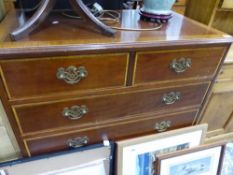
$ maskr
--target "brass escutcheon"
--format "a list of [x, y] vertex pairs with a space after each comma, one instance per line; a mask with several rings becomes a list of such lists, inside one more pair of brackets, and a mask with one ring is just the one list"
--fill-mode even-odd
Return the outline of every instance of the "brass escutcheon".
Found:
[[87, 114], [89, 110], [88, 109], [85, 105], [80, 106], [76, 105], [69, 108], [67, 107], [65, 107], [62, 113], [63, 116], [66, 117], [71, 120], [77, 120], [81, 118], [86, 114]]
[[171, 62], [170, 67], [170, 68], [176, 72], [176, 73], [180, 73], [184, 72], [189, 68], [191, 68], [192, 64], [192, 60], [189, 58], [180, 58], [179, 60], [175, 59]]
[[57, 74], [56, 75], [58, 79], [63, 80], [67, 83], [72, 85], [75, 84], [79, 83], [80, 81], [88, 76], [88, 73], [85, 67], [81, 66], [79, 67], [71, 66], [67, 67], [69, 68], [64, 68], [62, 67], [57, 70]]
[[171, 121], [163, 121], [159, 123], [157, 123], [155, 124], [155, 128], [158, 132], [162, 132], [166, 131], [170, 126], [171, 128]]
[[89, 138], [86, 136], [82, 137], [79, 137], [67, 140], [67, 145], [71, 148], [77, 148], [87, 145], [89, 141]]

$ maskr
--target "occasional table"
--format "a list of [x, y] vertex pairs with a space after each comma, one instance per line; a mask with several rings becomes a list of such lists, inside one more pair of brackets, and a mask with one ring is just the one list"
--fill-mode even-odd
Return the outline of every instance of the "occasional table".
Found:
[[[13, 40], [17, 40], [30, 33], [39, 27], [42, 22], [46, 19], [54, 7], [56, 2], [56, 0], [42, 0], [40, 5], [38, 9], [34, 14], [26, 23], [22, 25], [12, 32], [11, 33], [11, 39]], [[69, 0], [70, 3], [75, 13], [76, 12], [85, 22], [84, 26], [85, 25], [90, 25], [96, 29], [100, 32], [106, 35], [110, 35], [110, 36], [114, 35], [115, 31], [103, 23], [94, 16], [86, 6], [83, 2], [82, 0]]]

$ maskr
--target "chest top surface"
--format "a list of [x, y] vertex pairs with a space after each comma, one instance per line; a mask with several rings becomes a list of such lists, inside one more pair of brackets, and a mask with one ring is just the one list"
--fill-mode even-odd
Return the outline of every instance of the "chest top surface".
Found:
[[[60, 13], [54, 15], [50, 15], [45, 23], [36, 31], [30, 35], [23, 38], [23, 39], [16, 42], [11, 41], [9, 37], [9, 33], [25, 20], [16, 12], [11, 11], [0, 25], [0, 55], [4, 56], [7, 54], [35, 52], [45, 52], [54, 51], [59, 52], [59, 48], [64, 51], [64, 47], [66, 47], [66, 51], [82, 51], [114, 49], [125, 49], [169, 46], [184, 45], [206, 44], [221, 43], [229, 43], [233, 41], [231, 36], [205, 26], [187, 18], [174, 12], [171, 20], [167, 24], [163, 24], [160, 29], [152, 31], [127, 31], [117, 30], [115, 37], [108, 37], [82, 27], [80, 27], [80, 20], [68, 18]], [[152, 28], [157, 26], [157, 24], [140, 20], [140, 16], [137, 10], [125, 10], [121, 12], [121, 22], [112, 25], [119, 27], [139, 29], [144, 28]], [[53, 24], [55, 20], [55, 24]], [[31, 49], [24, 49], [29, 48]]]

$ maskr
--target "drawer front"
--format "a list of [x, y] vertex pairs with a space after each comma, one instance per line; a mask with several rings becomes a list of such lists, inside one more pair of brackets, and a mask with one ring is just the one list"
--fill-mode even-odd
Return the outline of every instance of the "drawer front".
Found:
[[22, 133], [20, 134], [26, 134], [36, 132], [42, 132], [50, 130], [58, 130], [70, 128], [73, 129], [79, 129], [93, 126], [101, 124], [111, 123], [128, 118], [134, 118], [134, 115], [156, 111], [169, 112], [169, 110], [176, 110], [183, 107], [192, 106], [199, 107], [208, 87], [208, 84], [200, 84], [198, 85], [186, 86], [152, 90], [125, 94], [120, 94], [101, 97], [92, 98], [68, 101], [66, 102], [59, 102], [48, 104], [49, 103], [35, 105], [17, 106], [14, 107], [15, 116]]
[[[114, 141], [122, 139], [129, 138], [146, 134], [156, 133], [168, 130], [180, 128], [192, 125], [193, 122], [198, 111], [190, 111], [186, 112], [157, 117], [149, 116], [143, 118], [138, 120], [132, 120], [126, 123], [109, 125], [108, 127], [96, 127], [96, 129], [81, 132], [77, 132], [69, 134], [64, 134], [38, 139], [30, 139], [26, 140], [27, 146], [29, 150], [31, 155], [36, 155], [44, 153], [54, 152], [69, 149], [70, 146], [81, 146], [98, 143], [102, 142], [103, 138], [107, 138]], [[164, 124], [162, 123], [168, 123], [168, 125]], [[157, 129], [160, 128], [162, 128], [162, 130]]]
[[12, 98], [20, 98], [24, 97], [37, 96], [49, 94], [54, 94], [62, 92], [69, 93], [70, 91], [85, 90], [111, 87], [118, 86], [124, 86], [126, 81], [127, 72], [128, 54], [105, 54], [101, 55], [75, 56], [62, 58], [48, 58], [20, 60], [1, 61], [1, 65], [3, 76], [4, 76], [6, 89], [8, 90], [8, 95]]
[[162, 81], [171, 80], [173, 81], [191, 78], [197, 79], [204, 78], [208, 79], [212, 78], [216, 70], [225, 51], [225, 47], [218, 47], [216, 48], [207, 48], [199, 49], [181, 50], [169, 51], [151, 52], [147, 52], [137, 53], [137, 57], [136, 68], [134, 76], [134, 84], [147, 83], [145, 82]]

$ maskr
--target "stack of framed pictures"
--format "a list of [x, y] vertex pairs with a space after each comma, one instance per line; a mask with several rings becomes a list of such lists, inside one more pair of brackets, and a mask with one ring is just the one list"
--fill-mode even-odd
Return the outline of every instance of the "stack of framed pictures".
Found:
[[219, 175], [224, 149], [225, 148], [224, 143], [221, 143], [203, 146], [204, 141], [206, 134], [207, 128], [206, 124], [176, 130], [158, 134], [136, 138], [117, 142], [117, 175], [126, 175], [130, 174], [137, 175]]
[[[116, 155], [114, 158], [115, 145], [106, 139], [103, 144], [92, 145], [54, 154], [46, 155], [30, 158], [22, 159], [15, 161], [0, 164], [0, 175], [233, 175], [233, 143], [228, 143], [222, 142], [205, 145], [203, 144], [204, 142], [207, 130], [207, 125], [204, 124], [166, 132], [158, 134], [149, 135], [116, 142], [117, 146]], [[116, 164], [113, 166], [114, 160]]]

